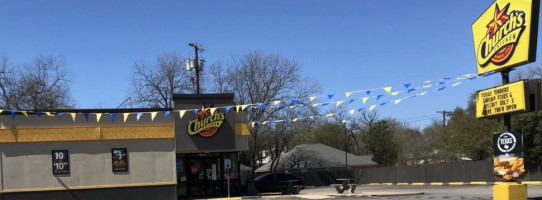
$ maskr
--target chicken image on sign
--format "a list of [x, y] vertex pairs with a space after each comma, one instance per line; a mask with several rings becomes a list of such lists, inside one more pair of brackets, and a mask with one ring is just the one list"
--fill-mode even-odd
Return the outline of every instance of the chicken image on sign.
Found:
[[504, 85], [489, 89], [478, 91], [476, 94], [476, 118], [483, 118], [518, 112], [525, 112], [527, 107], [525, 100], [526, 98], [525, 81], [520, 81]]
[[538, 28], [539, 8], [540, 0], [497, 0], [472, 24], [472, 28], [477, 64], [478, 74], [494, 71], [499, 71], [536, 61], [536, 47]]

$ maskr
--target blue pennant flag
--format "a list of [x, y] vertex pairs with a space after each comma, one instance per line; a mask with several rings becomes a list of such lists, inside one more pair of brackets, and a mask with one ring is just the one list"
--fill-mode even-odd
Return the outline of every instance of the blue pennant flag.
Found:
[[380, 106], [382, 106], [388, 103], [389, 102], [383, 102], [385, 103], [381, 103]]
[[476, 79], [478, 77], [470, 77], [472, 78], [467, 78], [470, 80]]
[[440, 91], [446, 88], [444, 87], [440, 88], [437, 90]]
[[409, 88], [408, 93], [410, 93], [416, 89], [410, 89]]
[[487, 72], [483, 75], [487, 76], [492, 74], [491, 70], [490, 72]]
[[89, 120], [89, 114], [88, 113], [84, 113], [87, 123]]
[[283, 123], [287, 123], [291, 121], [288, 119], [285, 120], [283, 120]]
[[412, 85], [409, 83], [405, 84], [404, 85], [405, 88], [408, 88]]
[[384, 96], [382, 95], [378, 95], [376, 100], [378, 100], [382, 97]]
[[247, 107], [245, 110], [248, 116], [249, 113], [250, 115], [251, 109], [251, 107]]
[[349, 104], [355, 101], [355, 99], [351, 99], [348, 103]]
[[65, 114], [61, 112], [62, 113], [59, 113], [57, 114], [59, 118], [63, 115]]
[[36, 111], [35, 113], [38, 117], [42, 117], [42, 114], [40, 112]]
[[439, 85], [445, 84], [445, 82], [439, 82]]
[[258, 110], [262, 110], [264, 106], [264, 104], [263, 103], [259, 103], [257, 106]]
[[339, 116], [340, 116], [344, 113], [342, 112], [340, 112], [336, 115]]
[[165, 117], [167, 117], [170, 113], [172, 111], [166, 111], [165, 113]]
[[367, 95], [370, 95], [371, 93], [370, 89], [369, 91], [368, 89], [366, 92]]
[[306, 122], [304, 121], [307, 119], [303, 118], [298, 119], [302, 122]]
[[292, 105], [296, 105], [298, 101], [299, 100], [296, 99], [292, 100]]
[[447, 77], [445, 78], [442, 79], [444, 80], [450, 80], [452, 78]]
[[12, 110], [11, 113], [12, 118], [14, 119], [15, 117], [15, 111]]
[[322, 104], [322, 106], [326, 106], [330, 104], [329, 103], [326, 103]]
[[306, 108], [307, 106], [308, 105], [304, 104], [300, 107], [302, 108]]
[[229, 109], [230, 111], [232, 107], [230, 106], [228, 106], [227, 108], [226, 106], [225, 113], [228, 113]]
[[200, 109], [195, 109], [194, 112], [195, 116], [199, 111]]
[[112, 113], [110, 114], [112, 122], [114, 122], [115, 121], [116, 113]]
[[268, 122], [270, 123], [268, 124], [275, 124], [275, 121], [273, 120]]
[[356, 111], [360, 112], [364, 110], [366, 108], [363, 107], [359, 109]]
[[257, 126], [261, 126], [261, 122], [259, 120], [257, 123]]
[[331, 94], [326, 95], [328, 96], [328, 99], [330, 99], [335, 95]]

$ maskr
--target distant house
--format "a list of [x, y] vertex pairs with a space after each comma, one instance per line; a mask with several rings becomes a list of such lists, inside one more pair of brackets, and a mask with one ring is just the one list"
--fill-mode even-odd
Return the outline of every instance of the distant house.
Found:
[[[317, 171], [321, 169], [324, 170], [344, 170], [346, 165], [345, 152], [319, 143], [314, 144], [305, 144], [297, 146], [292, 150], [282, 155], [281, 156], [277, 166], [277, 171], [302, 171], [306, 170]], [[356, 155], [348, 153], [347, 155], [349, 168], [360, 168], [377, 166], [377, 164], [371, 160], [372, 156], [368, 155]], [[264, 173], [270, 171], [271, 163], [267, 163], [255, 170], [256, 173]]]

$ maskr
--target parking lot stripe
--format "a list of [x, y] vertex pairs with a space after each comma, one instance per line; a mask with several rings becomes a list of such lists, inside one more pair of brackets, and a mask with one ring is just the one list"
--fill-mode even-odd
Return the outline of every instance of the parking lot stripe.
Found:
[[535, 185], [542, 184], [542, 181], [523, 181], [520, 183], [530, 185]]
[[412, 183], [412, 185], [421, 186], [425, 185], [427, 183]]
[[430, 183], [430, 185], [444, 185], [444, 183], [440, 182], [434, 182]]
[[465, 182], [449, 182], [448, 185], [465, 185]]
[[477, 185], [486, 185], [489, 183], [487, 182], [470, 182], [470, 184]]
[[409, 183], [397, 183], [397, 185], [409, 185]]

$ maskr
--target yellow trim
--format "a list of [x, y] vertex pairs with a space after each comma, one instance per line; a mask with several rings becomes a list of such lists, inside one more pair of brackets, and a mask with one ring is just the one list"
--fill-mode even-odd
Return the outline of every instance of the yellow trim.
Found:
[[0, 143], [32, 142], [42, 142], [65, 141], [81, 141], [104, 140], [135, 139], [160, 139], [175, 138], [174, 125], [162, 125], [158, 126], [125, 126], [103, 127], [77, 127], [55, 128], [31, 128], [9, 129], [0, 129]]
[[409, 185], [409, 183], [397, 183], [397, 185]]
[[163, 126], [136, 126], [114, 127], [102, 127], [102, 140], [128, 139], [157, 139], [174, 138], [175, 136], [174, 127], [171, 125], [167, 125]]
[[542, 181], [523, 181], [520, 183], [524, 184], [531, 185], [537, 185], [542, 184]]
[[434, 182], [430, 183], [430, 185], [444, 185], [444, 183], [440, 182]]
[[392, 183], [381, 183], [381, 185], [389, 185], [390, 186], [394, 184]]
[[249, 124], [247, 123], [235, 123], [234, 126], [234, 131], [236, 136], [250, 136]]
[[427, 184], [425, 183], [412, 183], [412, 185], [418, 186], [422, 186]]
[[465, 183], [463, 182], [449, 182], [448, 185], [465, 185]]
[[33, 192], [52, 191], [56, 191], [73, 190], [94, 189], [118, 188], [129, 187], [138, 187], [153, 186], [172, 185], [176, 185], [176, 182], [158, 182], [154, 183], [144, 183], [126, 184], [106, 185], [84, 186], [65, 187], [45, 188], [20, 189], [9, 189], [1, 191], [0, 192], [1, 193], [9, 193], [28, 192]]
[[470, 184], [477, 185], [485, 185], [489, 183], [487, 182], [470, 182]]

